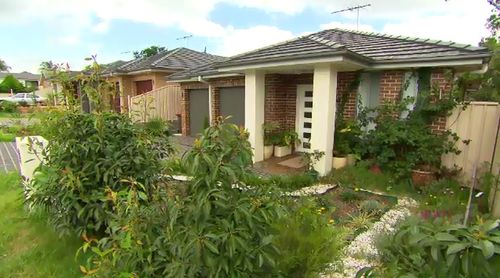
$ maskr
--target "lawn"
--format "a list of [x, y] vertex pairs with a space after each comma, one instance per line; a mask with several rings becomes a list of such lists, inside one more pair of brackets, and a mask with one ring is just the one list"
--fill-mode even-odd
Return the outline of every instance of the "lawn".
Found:
[[28, 214], [23, 204], [22, 190], [20, 186], [20, 176], [16, 173], [2, 174], [0, 176], [0, 277], [82, 277], [79, 268], [79, 262], [75, 260], [75, 253], [81, 244], [79, 239], [71, 236], [60, 238], [47, 223], [46, 217], [42, 211]]

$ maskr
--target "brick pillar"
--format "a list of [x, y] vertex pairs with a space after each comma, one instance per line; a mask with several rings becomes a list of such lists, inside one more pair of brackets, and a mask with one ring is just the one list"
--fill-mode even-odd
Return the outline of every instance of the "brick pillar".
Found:
[[[436, 69], [431, 72], [430, 82], [433, 89], [437, 88], [439, 91], [439, 95], [435, 96], [437, 98], [445, 98], [449, 97], [452, 89], [453, 83], [453, 78], [447, 77], [444, 69]], [[440, 133], [446, 131], [446, 117], [438, 117], [429, 127], [435, 132]]]
[[380, 84], [380, 98], [379, 100], [381, 104], [388, 102], [395, 103], [400, 100], [400, 95], [402, 88], [404, 77], [404, 71], [385, 71], [381, 73]]
[[181, 125], [182, 135], [187, 136], [191, 135], [190, 134], [190, 105], [189, 92], [186, 88], [182, 90], [181, 105]]
[[357, 73], [355, 72], [338, 72], [337, 99], [337, 105], [340, 105], [345, 96], [346, 100], [343, 113], [344, 118], [352, 119], [356, 117], [357, 105], [357, 92], [358, 86], [351, 86], [356, 79]]
[[213, 122], [212, 123], [217, 120], [217, 119], [220, 115], [220, 87], [215, 87], [217, 86], [212, 85], [211, 98], [211, 112], [213, 116], [212, 120]]

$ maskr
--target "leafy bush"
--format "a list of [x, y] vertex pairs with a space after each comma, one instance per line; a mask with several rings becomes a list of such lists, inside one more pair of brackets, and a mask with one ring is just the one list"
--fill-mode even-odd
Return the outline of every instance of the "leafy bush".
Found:
[[[205, 130], [190, 152], [184, 158], [184, 166], [193, 179], [182, 194], [172, 190], [159, 188], [149, 205], [142, 205], [129, 195], [141, 197], [139, 186], [132, 191], [117, 192], [118, 197], [123, 196], [123, 208], [119, 206], [119, 215], [115, 224], [110, 227], [111, 235], [100, 240], [97, 248], [92, 248], [94, 256], [85, 270], [90, 273], [97, 272], [109, 277], [122, 275], [144, 277], [253, 277], [274, 272], [278, 252], [273, 243], [273, 234], [272, 223], [278, 219], [281, 211], [278, 199], [267, 188], [242, 190], [234, 187], [248, 174], [252, 155], [246, 132], [234, 125], [225, 124], [220, 121]], [[90, 238], [84, 248], [87, 249], [96, 242]]]
[[277, 188], [284, 190], [294, 190], [313, 185], [317, 181], [317, 177], [309, 173], [300, 173], [302, 174], [284, 175], [274, 175], [266, 177], [262, 177], [254, 174], [250, 174], [245, 177], [244, 183], [249, 186], [264, 187], [269, 186]]
[[[399, 178], [407, 177], [412, 169], [423, 167], [439, 169], [442, 154], [459, 152], [455, 145], [459, 138], [456, 134], [448, 130], [441, 132], [433, 132], [429, 126], [438, 118], [447, 116], [450, 110], [457, 106], [455, 100], [451, 94], [438, 99], [440, 91], [436, 88], [430, 92], [420, 91], [414, 109], [410, 111], [408, 107], [413, 102], [413, 98], [407, 98], [398, 103], [385, 103], [377, 108], [372, 119], [368, 120], [364, 119], [363, 122], [372, 122], [376, 124], [376, 128], [369, 131], [366, 137], [366, 155], [375, 159], [377, 164], [383, 168], [392, 172]], [[408, 116], [399, 116], [404, 114]]]
[[0, 103], [0, 112], [2, 112], [11, 113], [18, 112], [17, 105], [16, 103], [8, 101], [3, 101], [1, 102]]
[[318, 277], [327, 267], [331, 263], [339, 259], [341, 255], [341, 251], [345, 243], [344, 238], [344, 232], [337, 227], [332, 225], [326, 215], [321, 213], [321, 209], [318, 211], [311, 203], [307, 202], [301, 202], [276, 224], [277, 235], [274, 241], [280, 253], [280, 258], [277, 263], [277, 267], [283, 277]]
[[154, 152], [157, 158], [161, 160], [164, 160], [170, 157], [175, 152], [173, 147], [169, 139], [170, 133], [169, 127], [168, 123], [159, 118], [154, 118], [145, 123], [140, 126], [145, 135], [145, 137], [149, 139], [148, 142], [150, 147]]
[[384, 205], [379, 202], [376, 200], [364, 200], [366, 201], [362, 201], [359, 206], [360, 210], [364, 212], [376, 215], [378, 215], [382, 213], [384, 209]]
[[160, 165], [154, 153], [150, 148], [148, 141], [126, 115], [111, 113], [94, 113], [88, 114], [76, 111], [53, 112], [42, 120], [42, 125], [46, 127], [44, 134], [49, 142], [43, 153], [45, 162], [40, 168], [40, 172], [33, 181], [28, 199], [34, 205], [39, 205], [47, 209], [57, 230], [63, 232], [74, 228], [80, 234], [88, 234], [102, 233], [109, 224], [114, 214], [114, 206], [110, 199], [110, 192], [117, 191], [130, 186], [130, 181], [136, 181], [142, 184], [146, 195], [150, 195], [151, 189], [157, 180]]
[[500, 256], [500, 220], [481, 221], [469, 227], [457, 224], [445, 224], [441, 218], [431, 222], [416, 218], [412, 218], [402, 224], [401, 228], [393, 235], [380, 241], [379, 248], [384, 266], [385, 277], [497, 277]]
[[358, 193], [351, 189], [345, 189], [339, 195], [341, 200], [345, 202], [351, 202], [358, 201], [363, 199], [361, 195], [361, 194]]
[[12, 89], [14, 93], [20, 92], [24, 92], [26, 89], [22, 83], [13, 76], [13, 75], [10, 74], [6, 76], [0, 84], [0, 92], [5, 93], [10, 93]]

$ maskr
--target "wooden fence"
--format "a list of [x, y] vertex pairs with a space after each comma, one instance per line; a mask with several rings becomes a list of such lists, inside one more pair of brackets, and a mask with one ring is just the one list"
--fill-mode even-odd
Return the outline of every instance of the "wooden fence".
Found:
[[173, 121], [178, 120], [178, 116], [181, 112], [181, 89], [179, 84], [170, 84], [169, 85], [159, 88], [138, 96], [130, 97], [128, 101], [129, 105], [129, 112], [133, 120], [143, 122], [153, 118], [160, 118], [166, 121]]
[[[447, 127], [452, 131], [458, 134], [460, 141], [456, 144], [461, 153], [457, 155], [447, 154], [442, 157], [442, 165], [451, 168], [455, 166], [462, 168], [464, 182], [470, 182], [474, 171], [474, 167], [478, 168], [478, 173], [492, 170], [493, 174], [498, 174], [500, 167], [500, 156], [499, 152], [500, 144], [497, 132], [499, 124], [500, 112], [500, 105], [495, 102], [472, 102], [464, 108], [463, 106], [456, 108], [452, 114], [447, 120]], [[469, 145], [461, 142], [463, 140], [470, 140]]]

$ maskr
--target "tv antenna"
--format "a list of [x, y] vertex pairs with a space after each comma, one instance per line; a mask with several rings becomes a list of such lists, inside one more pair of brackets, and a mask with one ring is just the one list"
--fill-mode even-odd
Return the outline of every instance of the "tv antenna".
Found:
[[189, 39], [193, 37], [193, 35], [187, 35], [185, 36], [176, 38], [176, 40], [185, 40], [186, 42], [186, 47], [188, 47], [189, 43]]
[[357, 14], [357, 19], [356, 23], [357, 31], [359, 30], [359, 13], [360, 9], [365, 8], [371, 6], [371, 4], [366, 4], [364, 5], [360, 5], [351, 7], [344, 9], [331, 12], [331, 14], [334, 14], [343, 12], [348, 11], [352, 11], [356, 10]]

